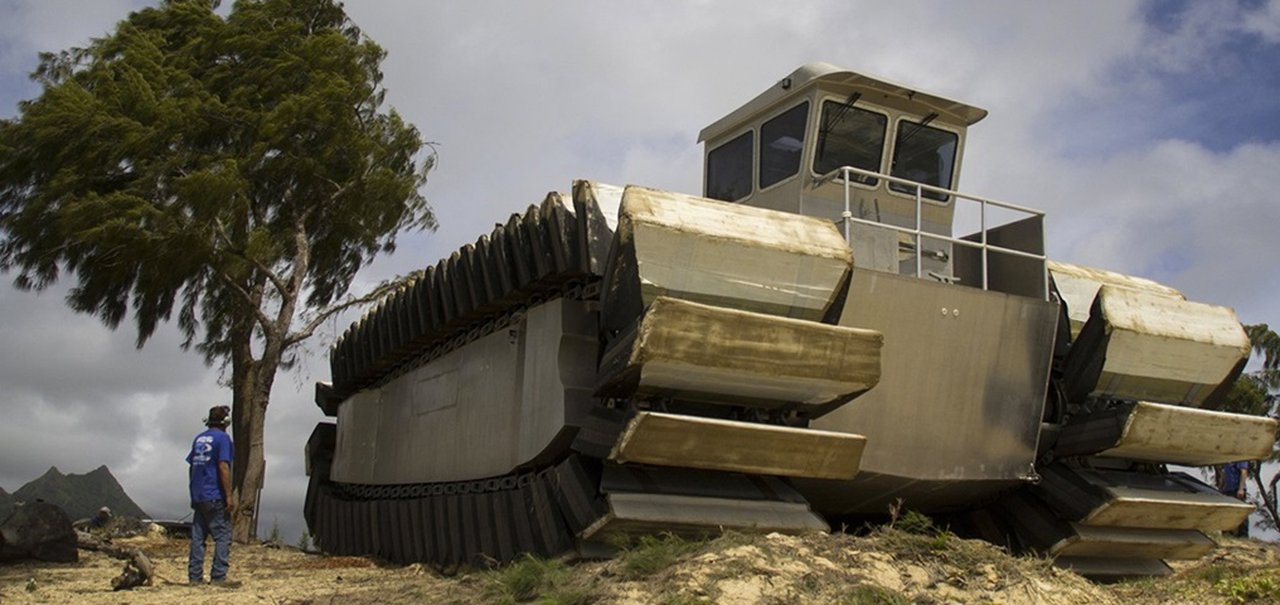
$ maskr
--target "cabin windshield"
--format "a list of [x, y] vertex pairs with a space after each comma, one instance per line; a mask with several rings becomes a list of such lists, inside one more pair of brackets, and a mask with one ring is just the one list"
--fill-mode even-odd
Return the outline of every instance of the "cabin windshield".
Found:
[[[954, 133], [919, 123], [905, 120], [899, 123], [890, 175], [937, 187], [950, 189], [952, 185], [952, 176], [958, 141], [958, 136]], [[915, 195], [915, 187], [891, 182], [888, 186], [894, 191]], [[949, 197], [944, 194], [927, 190], [921, 190], [922, 197], [945, 202]]]
[[[813, 171], [821, 176], [843, 166], [848, 166], [880, 173], [888, 119], [887, 115], [831, 100], [823, 102]], [[863, 184], [875, 185], [879, 179], [853, 174], [854, 179]]]

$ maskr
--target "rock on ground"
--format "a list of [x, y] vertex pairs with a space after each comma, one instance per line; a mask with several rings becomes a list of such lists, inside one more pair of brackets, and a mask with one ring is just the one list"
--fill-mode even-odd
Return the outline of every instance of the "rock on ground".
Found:
[[52, 562], [74, 562], [78, 560], [77, 538], [70, 519], [62, 509], [53, 504], [37, 501], [18, 506], [0, 526], [0, 562], [5, 562], [30, 559]]

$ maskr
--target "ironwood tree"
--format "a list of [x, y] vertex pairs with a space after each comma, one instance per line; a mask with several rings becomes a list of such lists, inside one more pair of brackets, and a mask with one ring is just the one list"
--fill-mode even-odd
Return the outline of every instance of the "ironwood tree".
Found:
[[397, 286], [393, 279], [357, 296], [350, 288], [357, 272], [379, 254], [392, 251], [401, 232], [436, 228], [433, 213], [420, 191], [436, 155], [417, 130], [385, 105], [380, 66], [386, 52], [357, 28], [335, 0], [239, 0], [223, 15], [213, 0], [168, 0], [128, 15], [111, 33], [80, 47], [42, 55], [32, 77], [41, 87], [39, 96], [21, 103], [15, 118], [0, 121], [0, 268], [12, 274], [17, 288], [43, 290], [65, 276], [75, 281], [65, 300], [74, 311], [92, 314], [114, 329], [132, 315], [140, 348], [163, 322], [173, 321], [184, 335], [183, 349], [195, 348], [209, 364], [221, 364], [233, 402], [235, 537], [243, 541], [256, 534], [256, 500], [264, 479], [263, 427], [276, 372], [294, 363], [301, 344], [335, 313], [375, 300]]

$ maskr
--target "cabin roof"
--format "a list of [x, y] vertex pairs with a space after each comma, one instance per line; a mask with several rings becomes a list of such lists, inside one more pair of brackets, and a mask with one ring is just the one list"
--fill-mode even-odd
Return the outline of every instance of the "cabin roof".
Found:
[[741, 107], [709, 125], [699, 133], [698, 143], [719, 137], [731, 129], [747, 123], [759, 113], [792, 96], [803, 94], [811, 84], [820, 83], [847, 84], [866, 90], [903, 98], [922, 104], [946, 120], [969, 126], [983, 119], [988, 114], [986, 110], [957, 101], [917, 90], [882, 78], [849, 70], [824, 62], [814, 62], [802, 66]]

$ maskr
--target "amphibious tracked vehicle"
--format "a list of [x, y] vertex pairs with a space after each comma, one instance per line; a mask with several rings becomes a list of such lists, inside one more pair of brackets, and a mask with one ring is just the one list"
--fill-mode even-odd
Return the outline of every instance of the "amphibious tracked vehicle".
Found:
[[810, 531], [898, 506], [944, 517], [957, 529], [1013, 548], [1048, 553], [1061, 564], [1095, 576], [1168, 573], [1163, 559], [1201, 556], [1212, 544], [1202, 532], [1229, 529], [1244, 521], [1252, 508], [1166, 466], [1211, 464], [1267, 457], [1275, 440], [1275, 421], [1200, 409], [1224, 393], [1246, 363], [1251, 345], [1232, 309], [1187, 301], [1178, 291], [1145, 279], [1045, 259], [1043, 214], [1028, 208], [956, 191], [967, 129], [987, 115], [979, 108], [827, 64], [806, 65], [700, 133], [706, 150], [703, 197], [579, 180], [432, 266], [349, 328], [330, 350], [332, 382], [317, 384], [316, 402], [333, 421], [318, 425], [307, 444], [309, 486], [304, 514], [319, 546], [328, 552], [447, 564], [509, 561], [522, 553], [588, 552], [621, 537], [647, 532]]

